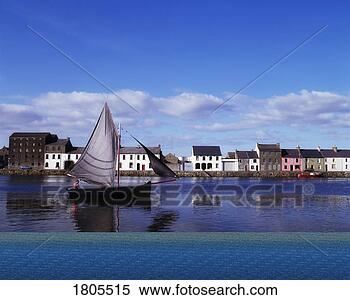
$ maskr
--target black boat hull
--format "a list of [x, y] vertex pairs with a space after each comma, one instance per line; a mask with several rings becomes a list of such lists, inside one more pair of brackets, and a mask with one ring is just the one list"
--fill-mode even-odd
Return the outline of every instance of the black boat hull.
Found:
[[105, 187], [101, 188], [90, 188], [84, 189], [80, 188], [76, 189], [68, 189], [68, 200], [72, 202], [80, 204], [81, 203], [94, 204], [98, 205], [103, 204], [109, 205], [128, 206], [147, 206], [151, 204], [151, 198], [150, 200], [151, 190], [151, 182], [144, 183], [146, 184], [135, 186]]

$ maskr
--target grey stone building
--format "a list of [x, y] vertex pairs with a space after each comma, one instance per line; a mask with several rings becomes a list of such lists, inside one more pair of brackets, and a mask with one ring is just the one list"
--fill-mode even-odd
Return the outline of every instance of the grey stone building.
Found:
[[281, 150], [280, 145], [279, 143], [273, 144], [261, 144], [257, 143], [256, 146], [256, 151], [258, 155], [260, 163], [260, 170], [263, 171], [280, 171], [281, 169]]

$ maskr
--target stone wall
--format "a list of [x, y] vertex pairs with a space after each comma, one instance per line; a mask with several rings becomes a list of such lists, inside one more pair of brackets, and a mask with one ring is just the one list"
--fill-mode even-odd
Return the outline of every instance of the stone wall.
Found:
[[[205, 178], [214, 177], [246, 177], [269, 178], [297, 178], [297, 172], [273, 171], [257, 171], [253, 172], [245, 171], [177, 171], [176, 174], [180, 177], [207, 177]], [[59, 175], [63, 176], [68, 174], [66, 170], [34, 170], [36, 169], [28, 170], [2, 169], [0, 169], [0, 175]], [[157, 175], [152, 171], [121, 171], [121, 176], [138, 177], [152, 177]], [[328, 178], [350, 178], [350, 172], [323, 172], [323, 177]]]

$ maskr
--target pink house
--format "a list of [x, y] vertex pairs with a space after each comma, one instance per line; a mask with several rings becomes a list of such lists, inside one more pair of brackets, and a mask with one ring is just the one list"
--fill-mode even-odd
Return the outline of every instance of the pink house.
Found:
[[301, 155], [299, 146], [298, 148], [292, 149], [282, 149], [282, 156], [281, 154], [282, 160], [281, 164], [282, 168], [282, 171], [302, 171], [305, 169], [305, 165], [304, 160]]

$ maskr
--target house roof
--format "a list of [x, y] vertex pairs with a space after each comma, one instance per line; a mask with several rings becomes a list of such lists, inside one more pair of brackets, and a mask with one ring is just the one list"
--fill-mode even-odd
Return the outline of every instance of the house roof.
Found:
[[86, 147], [73, 147], [74, 148], [70, 151], [66, 153], [70, 154], [82, 154], [85, 148]]
[[220, 146], [192, 146], [194, 156], [222, 156]]
[[228, 152], [228, 158], [232, 159], [236, 158], [235, 153], [236, 152]]
[[279, 143], [273, 144], [261, 144], [257, 143], [257, 146], [259, 150], [264, 151], [280, 151], [280, 145]]
[[299, 158], [301, 155], [299, 151], [298, 150], [298, 149], [293, 148], [295, 149], [281, 149], [281, 156], [284, 158]]
[[7, 155], [9, 151], [9, 148], [5, 146], [1, 148], [0, 149], [0, 154], [4, 154]]
[[169, 153], [164, 157], [165, 163], [174, 164], [179, 164], [180, 162], [180, 160], [173, 154], [171, 153]]
[[258, 158], [258, 156], [256, 151], [236, 151], [236, 154], [237, 158], [242, 159], [254, 159]]
[[350, 157], [350, 150], [344, 149], [337, 149], [337, 151], [335, 151], [332, 149], [321, 149], [321, 153], [325, 158], [330, 157]]
[[44, 137], [48, 135], [52, 135], [51, 134], [50, 132], [16, 132], [12, 133], [10, 137]]
[[301, 152], [301, 157], [306, 158], [323, 158], [322, 153], [316, 149], [302, 149], [300, 150]]
[[[137, 147], [121, 147], [120, 152], [122, 154], [146, 154], [145, 150], [141, 147], [139, 146]], [[154, 154], [160, 154], [161, 152], [161, 147], [159, 146], [155, 147], [146, 147]]]

